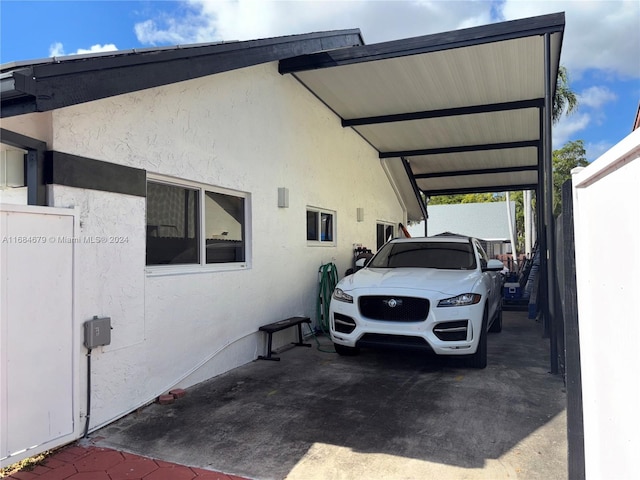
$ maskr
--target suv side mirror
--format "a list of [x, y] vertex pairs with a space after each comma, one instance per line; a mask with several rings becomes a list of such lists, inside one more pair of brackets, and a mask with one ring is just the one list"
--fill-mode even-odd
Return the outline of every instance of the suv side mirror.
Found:
[[486, 263], [488, 264], [481, 269], [484, 271], [501, 271], [504, 269], [504, 265], [502, 261], [495, 259], [491, 259]]

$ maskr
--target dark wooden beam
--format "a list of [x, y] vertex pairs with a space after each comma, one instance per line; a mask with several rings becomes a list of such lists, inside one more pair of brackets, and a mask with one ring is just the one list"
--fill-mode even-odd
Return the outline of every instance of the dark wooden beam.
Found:
[[524, 141], [508, 142], [501, 143], [472, 145], [446, 147], [414, 150], [379, 152], [379, 158], [388, 158], [414, 156], [420, 156], [444, 154], [469, 152], [508, 149], [536, 147], [540, 146], [540, 140], [528, 140]]
[[496, 168], [480, 169], [456, 171], [434, 172], [435, 173], [416, 174], [413, 176], [417, 179], [425, 179], [432, 178], [449, 177], [473, 175], [484, 175], [489, 174], [510, 173], [514, 172], [537, 171], [539, 166], [535, 165], [529, 165], [527, 166], [520, 166]]
[[342, 119], [342, 126], [347, 127], [407, 121], [454, 116], [478, 114], [532, 108], [541, 108], [544, 104], [544, 98], [536, 98], [536, 99], [480, 105], [468, 106], [435, 110], [414, 112], [348, 119]]
[[427, 196], [450, 195], [458, 194], [477, 193], [506, 192], [504, 191], [534, 190], [538, 187], [534, 184], [522, 184], [518, 185], [496, 185], [483, 187], [461, 188], [439, 189], [441, 190], [429, 189], [422, 189], [422, 192]]

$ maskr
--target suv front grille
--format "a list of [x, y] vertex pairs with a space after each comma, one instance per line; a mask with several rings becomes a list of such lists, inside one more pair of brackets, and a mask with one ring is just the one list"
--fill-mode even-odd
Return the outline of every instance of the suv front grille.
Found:
[[363, 316], [374, 320], [378, 320], [402, 322], [418, 322], [426, 320], [429, 310], [429, 301], [423, 298], [396, 296], [364, 296], [359, 298], [359, 306], [360, 312]]

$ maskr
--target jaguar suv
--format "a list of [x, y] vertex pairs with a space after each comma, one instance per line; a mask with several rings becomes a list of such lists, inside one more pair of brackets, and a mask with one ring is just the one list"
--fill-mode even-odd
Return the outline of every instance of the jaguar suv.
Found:
[[477, 239], [453, 235], [441, 235], [432, 237], [394, 239], [383, 246], [364, 268], [344, 278], [336, 285], [330, 305], [330, 334], [337, 353], [344, 355], [355, 355], [361, 347], [373, 348], [386, 346], [420, 348], [428, 350], [438, 355], [465, 356], [472, 368], [485, 368], [487, 364], [487, 331], [499, 332], [502, 328], [502, 261], [490, 260]]

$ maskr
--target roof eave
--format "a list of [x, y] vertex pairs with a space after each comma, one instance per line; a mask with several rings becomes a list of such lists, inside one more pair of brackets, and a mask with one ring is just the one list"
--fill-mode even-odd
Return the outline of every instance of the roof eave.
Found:
[[[80, 55], [36, 61], [32, 63], [16, 62], [1, 67], [7, 79], [14, 78], [13, 86], [8, 81], [2, 93], [2, 117], [18, 115], [27, 111], [47, 111], [118, 95], [188, 80], [232, 70], [280, 60], [288, 57], [363, 44], [362, 36], [359, 28], [327, 32], [323, 32], [240, 42], [205, 44], [186, 47], [181, 46], [86, 55]], [[27, 109], [13, 107], [17, 97], [29, 105]], [[21, 72], [27, 71], [31, 72], [22, 82]]]
[[303, 55], [297, 57], [280, 60], [279, 72], [283, 74], [364, 62], [432, 52], [526, 37], [548, 33], [563, 35], [565, 24], [565, 17], [564, 12], [486, 25], [464, 29], [375, 44], [358, 46], [343, 51], [321, 52]]

